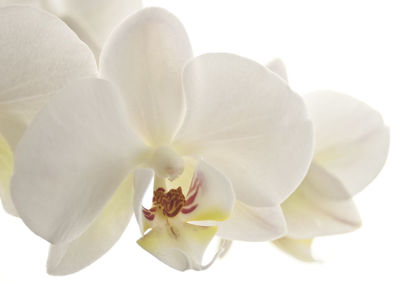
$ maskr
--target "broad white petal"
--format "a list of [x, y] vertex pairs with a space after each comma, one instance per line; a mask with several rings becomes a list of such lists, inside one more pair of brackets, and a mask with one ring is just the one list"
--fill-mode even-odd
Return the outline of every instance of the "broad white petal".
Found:
[[83, 77], [95, 75], [97, 71], [95, 59], [90, 50], [65, 23], [55, 17], [37, 9], [26, 6], [11, 6], [0, 9], [0, 37], [1, 41], [0, 48], [0, 132], [11, 146], [12, 150], [32, 118], [54, 92], [65, 86], [70, 82]]
[[147, 8], [126, 19], [121, 25], [116, 28], [107, 42], [101, 55], [100, 62], [101, 76], [115, 83], [120, 89], [124, 97], [135, 129], [149, 144], [156, 146], [168, 143], [181, 123], [184, 112], [184, 100], [181, 79], [181, 73], [183, 66], [192, 56], [191, 47], [186, 32], [177, 18], [165, 10], [158, 8]]
[[128, 177], [120, 186], [111, 199], [91, 226], [77, 239], [69, 243], [57, 245], [52, 245], [49, 252], [47, 267], [48, 273], [52, 275], [64, 275], [76, 272], [86, 267], [98, 259], [108, 251], [118, 240], [124, 231], [130, 220], [133, 213], [132, 201], [133, 199], [133, 184], [132, 177]]
[[314, 160], [320, 166], [340, 180], [352, 196], [360, 191], [373, 180], [382, 168], [385, 162], [388, 153], [389, 143], [389, 130], [384, 124], [382, 118], [379, 113], [372, 109], [367, 105], [351, 97], [337, 93], [328, 91], [320, 91], [305, 96], [306, 101], [315, 124], [316, 138], [316, 150]]
[[183, 217], [186, 221], [202, 221], [206, 220], [223, 221], [229, 218], [234, 206], [235, 198], [231, 182], [221, 173], [203, 161], [199, 161], [196, 167], [189, 190], [186, 197], [186, 202], [181, 212]]
[[287, 71], [285, 66], [282, 60], [277, 58], [268, 63], [266, 66], [268, 68], [273, 72], [278, 75], [287, 82], [288, 80]]
[[184, 87], [187, 100], [187, 111], [184, 123], [177, 136], [176, 147], [184, 154], [199, 154], [206, 161], [219, 170], [231, 180], [238, 199], [251, 206], [275, 206], [288, 197], [302, 180], [310, 164], [313, 146], [313, 129], [303, 102], [299, 96], [292, 92], [284, 81], [268, 69], [250, 60], [230, 54], [208, 54], [196, 58], [187, 65], [184, 71]]
[[231, 217], [227, 220], [222, 222], [217, 222], [218, 230], [217, 235], [222, 238], [231, 240], [250, 241], [256, 242], [263, 241], [268, 241], [276, 239], [286, 234], [287, 232], [286, 222], [280, 206], [272, 207], [255, 207], [249, 206], [239, 201], [237, 201]]
[[142, 7], [141, 0], [55, 0], [41, 0], [41, 4], [43, 8], [55, 14], [68, 24], [79, 36], [84, 41], [89, 45], [97, 57], [104, 43], [114, 27], [120, 23], [126, 17]]
[[0, 9], [0, 37], [2, 41], [0, 48], [0, 79], [0, 101], [2, 102], [52, 93], [74, 80], [83, 76], [88, 76], [96, 74], [96, 63], [93, 55], [89, 48], [76, 35], [68, 26], [56, 17], [41, 10], [25, 6], [11, 6]]
[[217, 227], [209, 227], [192, 225], [190, 224], [182, 223], [178, 226], [173, 227], [167, 226], [161, 226], [154, 228], [147, 234], [145, 236], [138, 240], [138, 244], [161, 261], [174, 268], [183, 271], [189, 269], [199, 270], [203, 269], [202, 262], [202, 258], [205, 250], [217, 231]]
[[10, 214], [17, 216], [18, 214], [16, 210], [10, 194], [10, 182], [13, 171], [13, 167], [14, 163], [12, 151], [4, 139], [0, 134], [0, 198], [2, 202], [4, 209]]
[[312, 245], [313, 239], [307, 239], [301, 240], [293, 239], [285, 237], [274, 241], [275, 242], [272, 243], [285, 252], [298, 259], [303, 261], [310, 262], [316, 261], [312, 254]]
[[[282, 203], [282, 208], [287, 222], [288, 230], [288, 237], [296, 239], [307, 239], [315, 237], [349, 232], [361, 227], [361, 222], [359, 214], [351, 198], [349, 199], [341, 199], [333, 198], [316, 193], [314, 181], [319, 179], [311, 176], [317, 172], [310, 172], [299, 187], [286, 201]], [[338, 196], [345, 196], [347, 190], [341, 184], [332, 177], [324, 180], [320, 177], [319, 191], [328, 191], [335, 187], [338, 192]]]
[[149, 228], [148, 223], [149, 221], [144, 217], [143, 212], [142, 202], [144, 197], [147, 190], [153, 190], [154, 184], [154, 178], [155, 172], [151, 169], [143, 168], [139, 168], [134, 170], [134, 190], [135, 190], [133, 202], [133, 206], [136, 219], [142, 234]]
[[15, 170], [11, 185], [11, 194], [18, 212], [25, 223], [37, 234], [54, 244], [71, 241], [80, 236], [96, 218], [121, 183], [136, 164], [140, 163], [145, 147], [132, 131], [121, 99], [111, 84], [103, 80], [95, 79], [87, 79], [75, 83], [57, 94], [36, 117], [18, 144], [15, 154]]

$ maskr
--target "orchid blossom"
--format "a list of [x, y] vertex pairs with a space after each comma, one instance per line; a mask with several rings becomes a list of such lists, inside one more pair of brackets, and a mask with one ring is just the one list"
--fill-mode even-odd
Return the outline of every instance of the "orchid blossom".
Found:
[[[388, 153], [389, 143], [389, 130], [384, 124], [380, 114], [365, 104], [351, 97], [331, 91], [318, 91], [304, 96], [308, 108], [315, 126], [315, 136], [316, 140], [314, 156], [308, 173], [299, 187], [282, 205], [288, 227], [288, 235], [273, 243], [286, 252], [301, 260], [310, 261], [314, 260], [311, 249], [312, 242], [315, 237], [345, 233], [357, 229], [362, 223], [356, 207], [353, 202], [352, 197], [366, 187], [377, 175], [383, 167]], [[286, 70], [281, 60], [277, 60], [268, 64], [269, 68], [287, 80]]]
[[[215, 233], [227, 239], [266, 241], [279, 237], [286, 233], [285, 221], [279, 204], [290, 195], [303, 179], [310, 163], [313, 146], [313, 129], [303, 101], [281, 78], [258, 63], [232, 54], [207, 54], [193, 58], [191, 47], [185, 31], [180, 22], [166, 10], [148, 7], [125, 19], [112, 33], [101, 52], [98, 78], [89, 78], [73, 82], [56, 94], [26, 129], [15, 150], [15, 169], [11, 184], [11, 195], [19, 215], [31, 230], [51, 243], [47, 270], [52, 274], [68, 274], [79, 270], [93, 262], [108, 250], [119, 238], [134, 212], [143, 236], [138, 242], [142, 247], [167, 264], [177, 269], [203, 269], [202, 254]], [[27, 17], [40, 12], [29, 8], [13, 7], [0, 12], [11, 18]], [[50, 66], [56, 68], [58, 60], [62, 62], [69, 59], [58, 53], [55, 57], [45, 58]], [[148, 208], [142, 201], [146, 189], [154, 192], [153, 204]], [[45, 13], [35, 20], [35, 26], [46, 25], [48, 20], [57, 21]], [[47, 37], [58, 40], [67, 32], [60, 29]], [[192, 222], [213, 221], [213, 226], [198, 226]], [[41, 51], [42, 47], [39, 40], [35, 48]]]
[[105, 41], [115, 26], [132, 13], [142, 7], [141, 0], [52, 0], [0, 0], [0, 7], [16, 4], [34, 6], [45, 10], [55, 15], [61, 19], [90, 47], [97, 59]]

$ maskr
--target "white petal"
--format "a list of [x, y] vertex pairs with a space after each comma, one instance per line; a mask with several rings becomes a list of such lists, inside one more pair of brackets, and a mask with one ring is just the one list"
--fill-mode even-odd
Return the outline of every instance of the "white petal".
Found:
[[126, 17], [142, 7], [141, 0], [55, 0], [42, 0], [41, 3], [43, 8], [53, 13], [65, 21], [79, 36], [79, 37], [89, 45], [97, 57], [104, 43], [114, 27], [120, 23]]
[[76, 79], [88, 76], [95, 75], [97, 71], [95, 59], [89, 48], [59, 19], [42, 11], [33, 8], [20, 6], [11, 6], [0, 9], [0, 36], [1, 40], [0, 49], [0, 131], [10, 145], [12, 150], [33, 117], [53, 93]]
[[282, 60], [280, 59], [274, 59], [265, 66], [270, 69], [273, 72], [278, 75], [287, 82], [288, 80], [287, 71], [285, 66]]
[[132, 131], [121, 99], [110, 83], [97, 79], [85, 79], [68, 87], [55, 96], [35, 119], [25, 133], [17, 147], [15, 154], [15, 172], [11, 185], [11, 194], [18, 212], [25, 223], [37, 234], [54, 244], [71, 241], [80, 236], [94, 220], [111, 197], [119, 185], [140, 160], [145, 148]]
[[315, 156], [313, 160], [343, 183], [347, 190], [353, 195], [360, 191], [374, 179], [384, 165], [387, 156], [389, 145], [389, 130], [384, 124], [382, 118], [379, 113], [375, 111], [365, 104], [351, 97], [337, 93], [326, 91], [320, 91], [306, 96], [306, 101], [315, 124], [316, 138], [316, 149]]
[[167, 144], [176, 131], [181, 122], [184, 111], [184, 100], [181, 83], [181, 71], [186, 61], [192, 58], [191, 47], [185, 31], [178, 19], [163, 9], [157, 8], [147, 8], [126, 19], [112, 34], [105, 46], [100, 59], [100, 69], [103, 77], [110, 80], [118, 85], [126, 101], [135, 130], [150, 144], [155, 145]]
[[310, 166], [309, 171], [303, 184], [307, 183], [307, 194], [312, 196], [314, 195], [317, 197], [330, 200], [344, 200], [349, 199], [353, 196], [350, 193], [339, 180], [330, 173], [320, 166], [315, 162], [312, 162]]
[[320, 183], [318, 185], [320, 192], [329, 191], [335, 187], [338, 192], [343, 191], [337, 196], [345, 196], [347, 190], [332, 176], [324, 180], [325, 176], [315, 177], [312, 176], [320, 172], [311, 171], [306, 177], [297, 190], [281, 205], [287, 222], [288, 230], [288, 237], [298, 239], [307, 239], [320, 236], [344, 233], [352, 231], [360, 227], [361, 223], [360, 217], [352, 199], [338, 199], [323, 195], [316, 192], [314, 181], [319, 179]]
[[298, 259], [303, 261], [310, 262], [316, 261], [312, 254], [312, 244], [313, 240], [311, 239], [299, 240], [288, 238], [285, 237], [274, 241], [275, 242], [272, 243], [285, 252]]
[[4, 209], [10, 214], [17, 216], [18, 214], [16, 211], [15, 207], [11, 198], [10, 191], [10, 182], [13, 171], [13, 167], [14, 163], [12, 151], [4, 139], [0, 134], [0, 198], [2, 202]]
[[0, 0], [0, 8], [4, 6], [13, 5], [27, 5], [38, 6], [40, 1], [41, 0]]
[[45, 95], [43, 96], [38, 96], [30, 98], [22, 99], [0, 103], [0, 133], [2, 133], [13, 151], [14, 151], [17, 144], [24, 132], [40, 109], [46, 104], [51, 97], [51, 95]]
[[235, 196], [230, 181], [221, 173], [203, 161], [200, 161], [196, 167], [188, 193], [186, 197], [186, 202], [181, 212], [186, 221], [202, 221], [207, 220], [222, 221], [227, 219], [232, 212], [235, 200]]
[[134, 170], [134, 188], [135, 192], [133, 201], [133, 205], [135, 216], [142, 234], [149, 228], [148, 223], [149, 222], [143, 215], [143, 210], [142, 203], [145, 193], [149, 190], [153, 190], [154, 182], [154, 178], [155, 172], [151, 169], [139, 168]]
[[107, 252], [118, 240], [124, 231], [130, 220], [133, 213], [132, 203], [133, 197], [133, 188], [132, 177], [128, 177], [118, 189], [91, 226], [77, 239], [69, 243], [51, 246], [48, 259], [47, 268], [48, 273], [54, 275], [64, 275], [76, 272], [91, 264]]
[[68, 83], [82, 77], [96, 74], [96, 63], [91, 51], [76, 35], [68, 26], [56, 17], [37, 9], [25, 6], [11, 6], [0, 9], [0, 37], [2, 41], [0, 48], [0, 88], [0, 102], [50, 94], [59, 89]]
[[217, 231], [217, 227], [205, 227], [182, 223], [180, 226], [173, 227], [161, 226], [153, 229], [147, 234], [145, 236], [138, 240], [138, 244], [161, 261], [174, 268], [181, 271], [189, 269], [199, 270], [203, 269], [202, 262], [202, 258], [205, 250]]
[[223, 222], [217, 222], [218, 230], [217, 235], [224, 239], [246, 241], [268, 241], [276, 239], [286, 234], [287, 232], [286, 222], [284, 216], [280, 207], [255, 207], [249, 206], [239, 201], [237, 201], [233, 212], [230, 218]]
[[301, 98], [292, 92], [284, 81], [266, 68], [250, 60], [229, 54], [208, 54], [196, 58], [187, 65], [184, 71], [184, 87], [187, 99], [187, 111], [184, 123], [177, 136], [177, 147], [182, 153], [202, 155], [206, 161], [219, 170], [232, 181], [237, 198], [247, 204], [254, 206], [275, 206], [288, 197], [302, 180], [310, 164], [313, 146], [312, 126]]

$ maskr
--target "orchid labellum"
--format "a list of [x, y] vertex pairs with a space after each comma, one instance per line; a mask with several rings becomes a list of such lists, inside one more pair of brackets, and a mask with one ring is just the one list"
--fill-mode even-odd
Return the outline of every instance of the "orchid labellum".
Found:
[[[312, 242], [314, 237], [345, 233], [357, 229], [362, 223], [356, 207], [353, 202], [352, 197], [366, 187], [377, 175], [384, 165], [388, 153], [389, 143], [389, 130], [384, 124], [381, 115], [365, 104], [348, 96], [339, 93], [328, 91], [318, 91], [304, 96], [308, 108], [315, 126], [315, 134], [316, 142], [314, 156], [307, 175], [298, 188], [282, 205], [288, 227], [288, 235], [274, 242], [280, 248], [297, 258], [306, 261], [314, 260], [311, 249]], [[287, 81], [286, 71], [282, 62], [278, 60], [272, 62], [268, 67]]]
[[[232, 54], [207, 54], [193, 58], [191, 47], [185, 31], [180, 22], [167, 11], [157, 8], [144, 9], [127, 18], [114, 30], [101, 51], [97, 78], [92, 75], [95, 58], [60, 19], [28, 7], [8, 7], [0, 10], [1, 31], [9, 44], [0, 47], [0, 56], [12, 66], [19, 55], [19, 47], [28, 61], [37, 53], [42, 60], [26, 68], [22, 65], [16, 70], [0, 70], [0, 98], [5, 106], [4, 118], [16, 124], [31, 108], [30, 101], [53, 93], [59, 86], [63, 86], [25, 129], [27, 122], [18, 131], [17, 135], [4, 125], [1, 131], [14, 153], [15, 168], [11, 184], [12, 201], [19, 215], [31, 230], [51, 243], [47, 270], [52, 274], [68, 274], [79, 270], [96, 260], [116, 242], [134, 213], [144, 236], [137, 243], [167, 264], [177, 269], [203, 269], [202, 256], [210, 240], [217, 235], [229, 240], [267, 241], [280, 237], [286, 233], [285, 219], [279, 205], [298, 187], [309, 166], [313, 147], [313, 129], [303, 101], [281, 78], [260, 64]], [[141, 203], [147, 190], [153, 191], [154, 197], [151, 206]], [[5, 107], [16, 102], [24, 102], [21, 109]], [[21, 37], [37, 37], [34, 46]], [[85, 60], [79, 59], [79, 64], [74, 64], [77, 51]], [[69, 49], [58, 48], [61, 42], [68, 42]], [[23, 26], [13, 31], [13, 22]]]

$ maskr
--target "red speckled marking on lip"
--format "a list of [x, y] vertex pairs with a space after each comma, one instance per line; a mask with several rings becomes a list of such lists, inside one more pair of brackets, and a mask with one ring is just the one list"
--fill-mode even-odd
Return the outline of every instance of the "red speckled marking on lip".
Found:
[[197, 196], [198, 190], [196, 190], [196, 192], [190, 196], [187, 200], [184, 205], [186, 208], [186, 206], [190, 206], [195, 200]]
[[153, 214], [151, 209], [149, 210], [143, 207], [142, 206], [142, 211], [145, 218], [151, 221], [154, 220], [155, 216], [155, 214]]
[[181, 212], [184, 214], [188, 214], [194, 211], [198, 206], [198, 204], [193, 204], [199, 192], [200, 188], [203, 184], [203, 180], [204, 180], [202, 173], [199, 172], [198, 171], [192, 181], [188, 194], [188, 197]]
[[155, 215], [153, 214], [148, 216], [146, 215], [144, 215], [146, 219], [150, 220], [148, 221], [153, 221], [155, 217]]
[[189, 191], [187, 195], [188, 197], [192, 192], [197, 191], [198, 191], [199, 187], [202, 185], [204, 178], [202, 173], [201, 172], [197, 172], [194, 177], [191, 183]]
[[203, 174], [201, 172], [197, 172], [192, 180], [187, 196], [187, 199], [183, 196], [181, 187], [167, 191], [163, 188], [159, 188], [154, 191], [153, 199], [153, 207], [149, 209], [142, 207], [142, 211], [145, 218], [151, 221], [156, 217], [154, 213], [158, 210], [162, 210], [163, 215], [170, 217], [174, 217], [180, 213], [188, 214], [194, 211], [198, 206], [198, 204], [194, 204], [204, 180]]
[[197, 204], [193, 205], [194, 206], [187, 208], [185, 207], [180, 211], [184, 214], [188, 214], [194, 211], [198, 206], [198, 204]]

